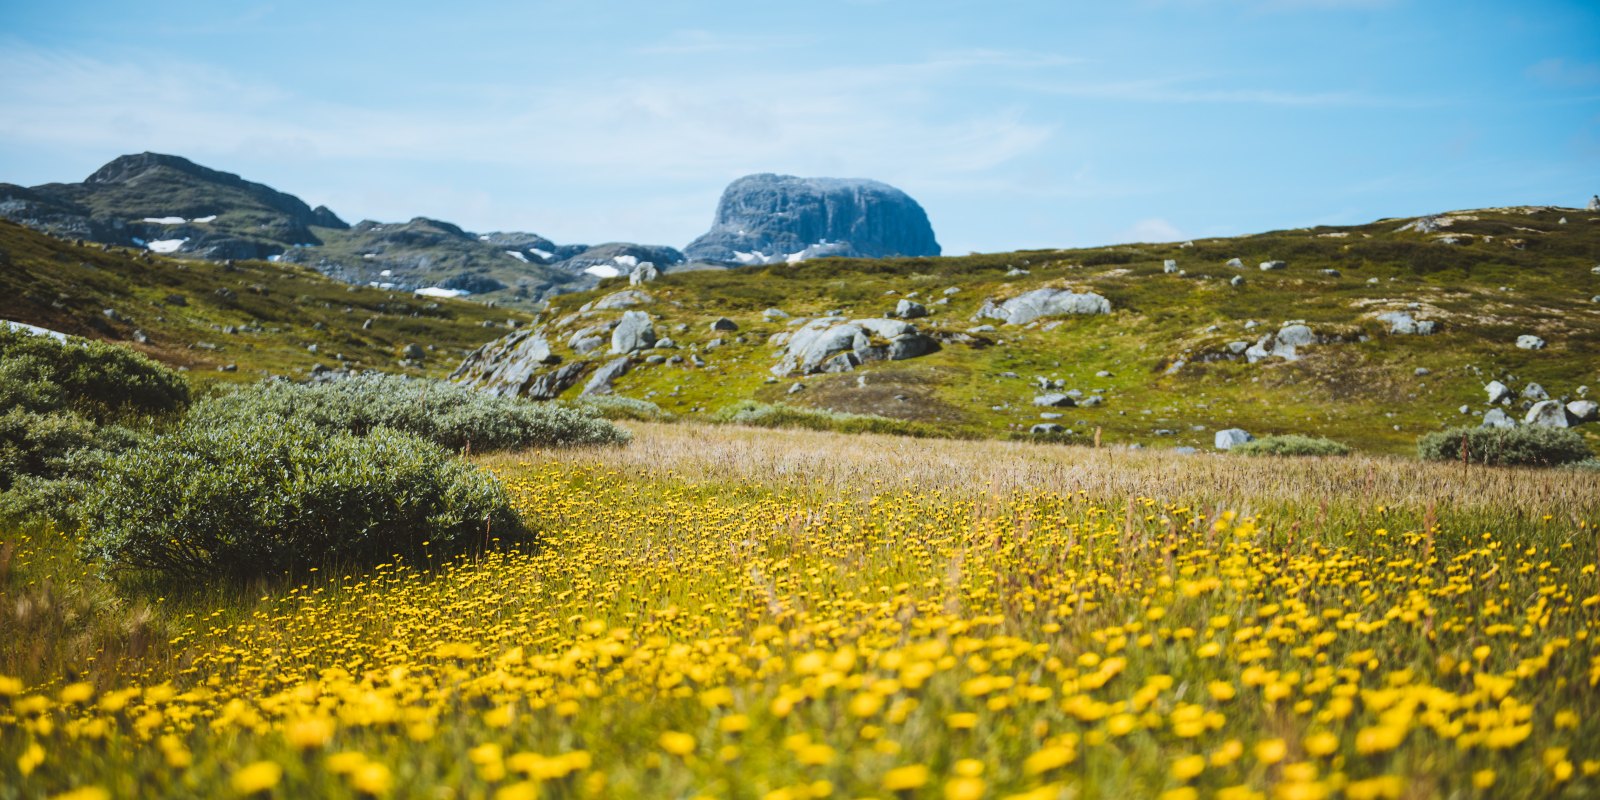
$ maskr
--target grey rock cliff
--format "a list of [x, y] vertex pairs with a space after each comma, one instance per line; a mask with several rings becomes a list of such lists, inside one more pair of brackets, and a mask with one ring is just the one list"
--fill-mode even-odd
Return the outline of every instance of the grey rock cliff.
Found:
[[741, 177], [726, 188], [718, 204], [712, 228], [685, 248], [684, 253], [690, 260], [742, 264], [778, 263], [824, 256], [882, 257], [899, 256], [937, 256], [942, 252], [923, 208], [904, 192], [881, 182], [863, 179], [806, 178], [769, 174]]

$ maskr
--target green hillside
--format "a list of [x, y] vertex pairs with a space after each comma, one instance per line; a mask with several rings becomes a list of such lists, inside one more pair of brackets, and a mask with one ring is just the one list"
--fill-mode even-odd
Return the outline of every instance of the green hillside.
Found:
[[[525, 313], [463, 301], [414, 297], [410, 294], [346, 285], [304, 268], [263, 262], [237, 262], [234, 268], [215, 262], [170, 259], [130, 249], [97, 245], [79, 246], [0, 220], [0, 317], [77, 335], [120, 342], [168, 364], [188, 368], [195, 382], [254, 381], [270, 373], [304, 379], [317, 364], [441, 376], [448, 373], [466, 352], [506, 332], [509, 320], [526, 321]], [[404, 349], [412, 343], [424, 348], [422, 360], [406, 359]]]
[[[1411, 220], [1391, 219], [1355, 227], [1302, 229], [1226, 239], [929, 259], [827, 260], [762, 268], [669, 274], [643, 287], [654, 300], [640, 306], [681, 349], [647, 353], [685, 356], [681, 363], [649, 364], [637, 356], [630, 372], [614, 381], [617, 394], [652, 400], [676, 415], [706, 416], [743, 399], [930, 423], [953, 435], [1004, 436], [1026, 432], [1048, 412], [1080, 438], [1101, 429], [1103, 442], [1210, 448], [1215, 430], [1240, 426], [1254, 434], [1321, 434], [1369, 451], [1408, 452], [1420, 433], [1479, 420], [1457, 409], [1488, 410], [1483, 385], [1498, 378], [1519, 392], [1530, 382], [1540, 383], [1552, 398], [1576, 399], [1582, 386], [1600, 382], [1600, 273], [1600, 216], [1571, 208], [1518, 208], [1463, 212], [1437, 217], [1435, 231], [1399, 230]], [[768, 339], [797, 319], [835, 312], [848, 319], [881, 316], [907, 296], [927, 304], [930, 316], [909, 321], [944, 341], [939, 352], [911, 360], [869, 362], [847, 373], [776, 379], [768, 370], [780, 359]], [[1111, 300], [1111, 315], [1051, 317], [1022, 327], [973, 317], [985, 301], [1044, 287], [1093, 291]], [[566, 348], [572, 331], [617, 317], [620, 311], [575, 313], [592, 301], [628, 287], [615, 279], [592, 292], [555, 297], [543, 318], [553, 350], [565, 359], [605, 360], [604, 350], [583, 357]], [[1299, 360], [1220, 360], [1231, 342], [1248, 342], [1291, 321], [1303, 321], [1321, 338], [1341, 341], [1298, 347]], [[1061, 390], [1104, 391], [1102, 406], [1057, 409], [1034, 407], [1036, 376], [1060, 380]], [[1435, 335], [1396, 335], [1373, 316], [1397, 310], [1440, 326]], [[709, 321], [725, 314], [739, 325], [737, 333], [711, 331]], [[1526, 333], [1543, 338], [1544, 350], [1518, 349], [1515, 341]], [[1267, 260], [1285, 260], [1285, 269], [1264, 272], [1257, 265]], [[791, 319], [766, 319], [767, 308], [779, 308]], [[981, 324], [994, 324], [994, 331], [959, 335]], [[1600, 424], [1581, 427], [1593, 443]], [[1181, 272], [1163, 272], [1169, 258]]]

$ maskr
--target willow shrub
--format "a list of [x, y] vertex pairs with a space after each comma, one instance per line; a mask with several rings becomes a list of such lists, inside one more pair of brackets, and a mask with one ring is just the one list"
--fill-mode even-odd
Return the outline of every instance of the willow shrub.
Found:
[[326, 383], [298, 384], [285, 381], [266, 381], [197, 404], [188, 415], [193, 425], [227, 424], [235, 419], [273, 425], [298, 419], [330, 433], [345, 432], [359, 435], [383, 427], [410, 433], [450, 449], [480, 452], [539, 446], [624, 444], [630, 434], [609, 422], [573, 408], [492, 395], [447, 382], [371, 373]]
[[262, 425], [239, 419], [222, 424], [189, 425], [107, 459], [103, 479], [88, 488], [80, 508], [88, 554], [116, 570], [143, 572], [173, 581], [264, 578], [324, 566], [370, 566], [399, 556], [412, 560], [484, 547], [495, 541], [531, 543], [534, 535], [522, 525], [497, 479], [420, 437], [383, 427], [359, 435], [326, 431], [304, 421], [290, 419]]
[[1570, 429], [1541, 426], [1519, 426], [1512, 428], [1462, 427], [1426, 434], [1418, 442], [1418, 454], [1423, 460], [1458, 461], [1489, 465], [1515, 465], [1548, 466], [1584, 461], [1593, 455], [1581, 435]]
[[1342, 443], [1322, 437], [1312, 437], [1296, 434], [1284, 434], [1265, 437], [1252, 441], [1234, 445], [1229, 452], [1244, 455], [1295, 456], [1343, 456], [1350, 454], [1350, 448]]

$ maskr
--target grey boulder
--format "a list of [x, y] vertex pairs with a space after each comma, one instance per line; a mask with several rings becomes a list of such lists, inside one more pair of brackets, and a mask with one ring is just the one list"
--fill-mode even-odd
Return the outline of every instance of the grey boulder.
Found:
[[612, 331], [611, 353], [616, 354], [626, 354], [650, 348], [655, 345], [657, 337], [649, 315], [641, 311], [626, 311], [617, 325]]
[[1542, 338], [1535, 335], [1527, 334], [1518, 336], [1515, 346], [1521, 349], [1534, 350], [1542, 349], [1546, 346], [1546, 342]]
[[1543, 400], [1530, 407], [1524, 419], [1524, 424], [1561, 428], [1570, 427], [1566, 408], [1557, 400]]
[[608, 362], [594, 372], [579, 394], [581, 396], [608, 395], [612, 393], [614, 380], [627, 372], [631, 363], [628, 356], [622, 356]]
[[1111, 313], [1111, 303], [1104, 297], [1093, 292], [1079, 293], [1063, 289], [1046, 288], [1027, 292], [998, 304], [991, 299], [987, 301], [977, 313], [976, 317], [998, 319], [1013, 325], [1022, 325], [1043, 317], [1055, 316], [1107, 314]]
[[1502, 409], [1496, 408], [1489, 411], [1484, 414], [1480, 426], [1488, 428], [1514, 428], [1517, 424], [1514, 418], [1513, 418]]
[[1505, 384], [1497, 380], [1494, 380], [1484, 386], [1487, 396], [1487, 402], [1490, 404], [1497, 404], [1511, 396], [1511, 389]]

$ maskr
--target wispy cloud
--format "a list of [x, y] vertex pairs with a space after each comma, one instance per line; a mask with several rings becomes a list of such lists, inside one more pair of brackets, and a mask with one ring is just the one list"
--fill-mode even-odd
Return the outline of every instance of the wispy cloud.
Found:
[[633, 52], [643, 55], [694, 56], [713, 54], [744, 54], [782, 50], [808, 44], [810, 40], [796, 36], [781, 36], [758, 34], [742, 34], [722, 33], [699, 29], [683, 29], [669, 33], [660, 40], [636, 47]]
[[1600, 86], [1600, 62], [1571, 62], [1561, 58], [1547, 58], [1528, 67], [1524, 72], [1527, 77], [1544, 84], [1563, 87], [1585, 87]]

